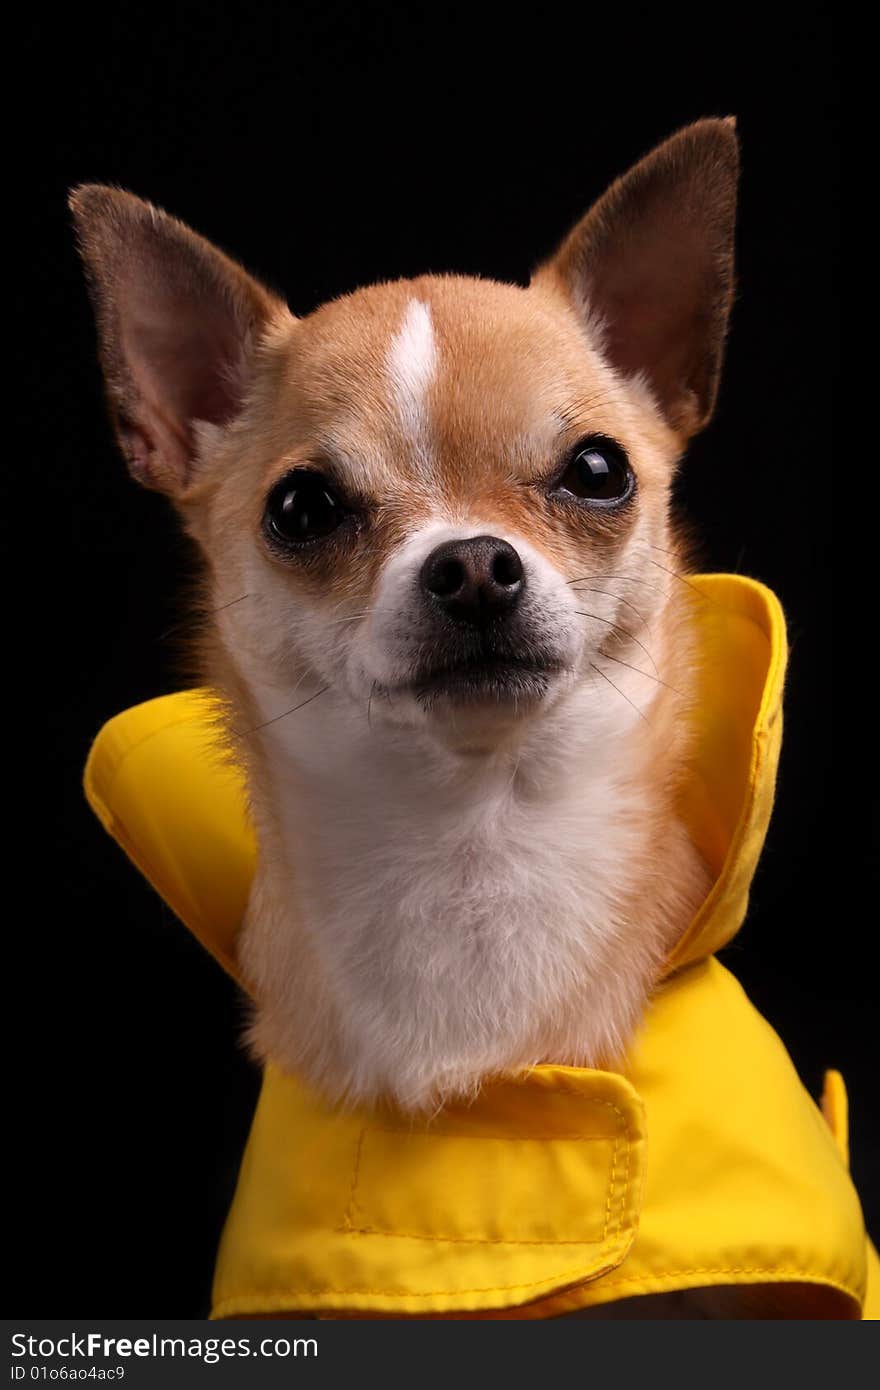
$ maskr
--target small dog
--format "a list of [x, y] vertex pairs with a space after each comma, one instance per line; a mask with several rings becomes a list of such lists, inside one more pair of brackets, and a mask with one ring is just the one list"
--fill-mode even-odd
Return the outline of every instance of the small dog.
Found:
[[674, 807], [689, 753], [685, 716], [694, 681], [688, 584], [677, 581], [684, 545], [670, 517], [670, 487], [686, 443], [712, 416], [732, 295], [738, 145], [733, 121], [706, 119], [678, 132], [611, 186], [525, 287], [449, 275], [380, 284], [336, 299], [302, 319], [222, 252], [151, 204], [109, 186], [81, 186], [70, 198], [96, 309], [110, 406], [121, 446], [135, 479], [170, 496], [205, 559], [203, 677], [225, 698], [230, 732], [247, 773], [260, 857], [239, 950], [256, 1003], [250, 1035], [256, 1054], [303, 1076], [326, 1096], [423, 1110], [476, 1092], [485, 1076], [548, 1061], [597, 1067], [621, 1055], [639, 1022], [663, 960], [706, 894], [709, 876]]

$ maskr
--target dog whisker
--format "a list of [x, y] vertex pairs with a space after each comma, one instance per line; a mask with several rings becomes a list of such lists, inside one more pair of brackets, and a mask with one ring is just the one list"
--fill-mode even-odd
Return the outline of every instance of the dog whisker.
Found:
[[303, 701], [294, 706], [281, 714], [272, 718], [257, 726], [244, 732], [241, 736], [247, 737], [279, 721], [300, 710], [323, 694], [331, 688], [332, 683], [329, 683]]
[[399, 617], [399, 610], [392, 610], [381, 607], [373, 607], [358, 613], [353, 614], [342, 618], [332, 620], [327, 626], [331, 626], [361, 619], [376, 613], [392, 613]]
[[655, 560], [649, 559], [648, 563], [660, 569], [674, 578], [691, 590], [701, 601], [706, 602], [713, 601], [706, 595], [695, 585], [683, 575], [661, 564]]
[[340, 625], [349, 622], [359, 620], [370, 615], [373, 610], [366, 610], [363, 612], [357, 613], [341, 618], [333, 620], [325, 625], [330, 626]]
[[577, 586], [586, 580], [617, 581], [638, 584], [650, 588], [668, 598], [669, 590], [659, 582], [640, 576], [615, 573], [600, 573], [577, 577], [566, 582], [569, 587]]
[[645, 672], [631, 664], [626, 662], [603, 651], [600, 653], [603, 659], [610, 660], [627, 668], [628, 669], [649, 679], [669, 690], [681, 698], [685, 698], [683, 693], [657, 676], [649, 672]]
[[231, 607], [241, 602], [248, 597], [259, 596], [251, 593], [246, 593], [234, 599], [215, 608], [193, 614], [173, 624], [162, 632], [155, 640], [160, 643], [176, 632], [198, 621], [202, 618], [207, 617]]
[[583, 421], [577, 417], [583, 415], [599, 406], [608, 404], [608, 394], [602, 391], [598, 391], [577, 398], [570, 402], [557, 413], [570, 430], [584, 429]]
[[[669, 575], [688, 588], [703, 602], [718, 606], [718, 601], [703, 592], [684, 575], [678, 571], [649, 558], [648, 563]], [[677, 551], [645, 541], [640, 543], [647, 548], [653, 549], [670, 556], [677, 556]]]
[[627, 702], [644, 721], [651, 726], [651, 722], [640, 708], [613, 682], [609, 676], [596, 665], [591, 662], [591, 667], [595, 671], [615, 689]]
[[574, 577], [566, 581], [567, 586], [573, 586], [587, 581], [596, 580], [604, 581], [611, 580], [617, 580], [642, 583], [651, 581], [645, 581], [642, 576], [630, 575], [614, 572], [597, 572]]
[[620, 603], [624, 604], [633, 611], [643, 624], [647, 626], [647, 620], [643, 614], [628, 600], [622, 596], [612, 593], [612, 592], [594, 588], [583, 587], [578, 591], [599, 594], [613, 598]]
[[622, 633], [636, 644], [645, 654], [659, 676], [659, 672], [653, 657], [644, 644], [640, 642], [638, 638], [627, 629], [616, 623], [592, 613], [582, 610], [575, 610], [579, 615], [596, 620]]
[[223, 611], [241, 602], [248, 597], [258, 597], [259, 595], [250, 593], [246, 593], [209, 611], [209, 613], [215, 613]]

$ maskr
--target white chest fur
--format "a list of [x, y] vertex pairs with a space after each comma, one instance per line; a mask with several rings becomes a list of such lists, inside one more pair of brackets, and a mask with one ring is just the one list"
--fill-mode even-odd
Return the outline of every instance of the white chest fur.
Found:
[[[485, 1073], [551, 1060], [589, 1064], [620, 1049], [638, 1018], [664, 943], [632, 907], [647, 863], [659, 851], [679, 858], [685, 832], [671, 820], [658, 847], [657, 819], [633, 740], [631, 756], [619, 722], [632, 717], [623, 705], [601, 704], [582, 690], [502, 752], [464, 755], [353, 719], [337, 719], [319, 699], [264, 743], [263, 775], [271, 781], [256, 799], [262, 854], [241, 950], [258, 1002], [252, 1036], [259, 1053], [317, 1083], [362, 1099], [389, 1092], [406, 1105], [428, 1105], [444, 1094], [470, 1092]], [[694, 897], [693, 876], [665, 886], [667, 915], [680, 915]], [[273, 806], [271, 824], [259, 824], [259, 803]]]

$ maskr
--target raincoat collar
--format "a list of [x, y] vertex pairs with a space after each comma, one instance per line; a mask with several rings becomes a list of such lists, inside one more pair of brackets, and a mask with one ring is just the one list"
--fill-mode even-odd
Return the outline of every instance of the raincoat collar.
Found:
[[[348, 1112], [328, 1107], [297, 1079], [268, 1066], [217, 1263], [213, 1316], [300, 1312], [319, 1316], [548, 1317], [624, 1297], [709, 1285], [754, 1285], [787, 1299], [785, 1317], [861, 1317], [877, 1300], [877, 1268], [846, 1167], [846, 1093], [836, 1072], [827, 1076], [822, 1115], [802, 1088], [785, 1049], [714, 955], [740, 927], [772, 807], [780, 740], [786, 641], [781, 607], [769, 589], [737, 575], [695, 576], [700, 655], [694, 759], [679, 810], [713, 875], [712, 890], [666, 962], [665, 978], [620, 1072], [549, 1066], [488, 1082], [473, 1105], [450, 1105], [430, 1121], [414, 1120], [385, 1107]], [[240, 777], [217, 753], [216, 710], [207, 692], [187, 692], [140, 705], [108, 723], [95, 743], [86, 770], [86, 794], [102, 822], [222, 966], [238, 978], [235, 938], [247, 899], [255, 854]]]

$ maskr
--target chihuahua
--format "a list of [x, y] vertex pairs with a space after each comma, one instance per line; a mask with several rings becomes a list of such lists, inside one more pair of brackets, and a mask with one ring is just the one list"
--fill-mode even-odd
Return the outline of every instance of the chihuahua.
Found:
[[256, 1055], [302, 1076], [332, 1101], [391, 1101], [419, 1112], [476, 1092], [486, 1076], [548, 1062], [601, 1067], [624, 1054], [669, 951], [706, 895], [710, 877], [675, 808], [689, 758], [687, 707], [697, 681], [683, 541], [670, 516], [670, 489], [685, 445], [713, 414], [731, 299], [738, 148], [733, 120], [705, 119], [677, 133], [613, 184], [524, 287], [446, 274], [380, 284], [340, 297], [302, 318], [215, 246], [154, 206], [114, 187], [83, 185], [70, 198], [96, 311], [110, 407], [122, 450], [137, 481], [170, 496], [204, 561], [202, 677], [222, 698], [227, 736], [246, 774], [259, 859], [239, 944], [242, 969], [255, 1001], [249, 1036]]

